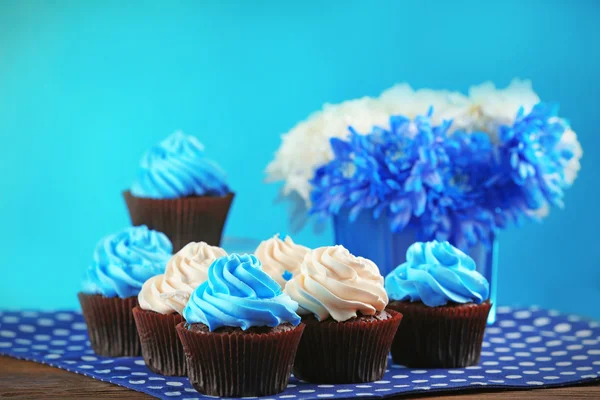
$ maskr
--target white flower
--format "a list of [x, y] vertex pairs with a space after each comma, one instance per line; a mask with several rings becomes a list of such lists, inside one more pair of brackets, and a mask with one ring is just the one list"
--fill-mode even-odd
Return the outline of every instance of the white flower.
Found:
[[414, 91], [409, 85], [404, 83], [396, 85], [382, 93], [379, 98], [389, 115], [402, 115], [413, 120], [417, 115], [426, 115], [430, 107], [433, 107], [433, 112], [432, 121], [435, 125], [441, 123], [452, 110], [457, 107], [463, 107], [468, 104], [468, 98], [461, 93], [442, 90], [422, 89]]
[[413, 90], [407, 83], [397, 85], [385, 91], [377, 98], [365, 97], [336, 104], [325, 104], [323, 109], [314, 113], [281, 136], [282, 144], [276, 153], [275, 158], [266, 168], [267, 182], [284, 181], [282, 193], [285, 197], [295, 192], [309, 205], [309, 197], [311, 190], [310, 180], [318, 167], [330, 161], [333, 156], [328, 140], [333, 137], [344, 138], [348, 135], [348, 127], [352, 126], [359, 133], [370, 133], [374, 125], [389, 128], [389, 117], [393, 115], [403, 115], [411, 119], [419, 115], [425, 115], [430, 107], [434, 108], [433, 122], [437, 124], [443, 121], [445, 113], [451, 108], [468, 103], [467, 97], [457, 92], [437, 91], [429, 89]]
[[309, 181], [313, 176], [316, 168], [330, 161], [333, 157], [329, 142], [331, 137], [346, 138], [349, 132], [347, 127], [351, 126], [360, 133], [369, 133], [374, 126], [389, 127], [389, 114], [380, 101], [369, 97], [347, 101], [340, 104], [325, 104], [322, 110], [314, 113], [291, 129], [288, 133], [282, 135], [282, 144], [276, 153], [275, 158], [266, 169], [268, 182], [284, 180], [283, 194], [288, 195], [296, 191], [309, 205], [309, 196], [311, 189]]
[[523, 107], [526, 114], [530, 112], [534, 105], [541, 101], [532, 88], [531, 82], [514, 79], [505, 89], [497, 89], [491, 81], [470, 88], [468, 100], [447, 111], [445, 117], [453, 119], [452, 130], [481, 131], [487, 132], [494, 139], [500, 125], [512, 125], [520, 108]]
[[539, 209], [535, 210], [526, 210], [525, 213], [532, 217], [536, 218], [538, 220], [545, 218], [549, 215], [550, 211], [550, 206], [546, 201]]
[[[583, 151], [575, 133], [568, 125], [567, 121], [556, 118], [554, 121], [564, 124], [566, 128], [561, 137], [560, 141], [558, 142], [556, 150], [560, 151], [567, 150], [573, 154], [572, 158], [567, 161], [563, 161], [564, 165], [564, 177], [567, 187], [571, 186], [575, 180], [581, 167], [580, 162], [583, 155]], [[530, 215], [540, 219], [547, 217], [550, 212], [550, 206], [547, 202], [540, 209], [528, 211]]]
[[581, 167], [580, 160], [583, 154], [583, 151], [581, 146], [574, 131], [569, 128], [567, 128], [563, 134], [557, 146], [560, 149], [567, 149], [573, 153], [573, 157], [569, 160], [565, 166], [565, 181], [568, 185], [572, 185], [576, 178]]
[[[506, 88], [498, 89], [490, 82], [470, 87], [468, 97], [460, 93], [443, 90], [420, 89], [415, 91], [411, 86], [405, 83], [396, 85], [386, 90], [378, 98], [367, 97], [346, 101], [339, 104], [325, 104], [322, 110], [316, 112], [281, 136], [282, 143], [273, 160], [266, 168], [267, 182], [283, 181], [282, 195], [287, 198], [294, 198], [294, 205], [296, 212], [303, 208], [298, 206], [303, 201], [305, 207], [310, 207], [311, 180], [316, 169], [330, 161], [334, 157], [329, 143], [331, 137], [344, 138], [348, 135], [348, 127], [352, 126], [359, 133], [370, 133], [374, 125], [389, 128], [389, 117], [393, 115], [402, 115], [412, 119], [419, 115], [425, 115], [432, 106], [434, 110], [431, 122], [438, 124], [445, 120], [453, 120], [451, 131], [464, 130], [468, 132], [485, 131], [493, 141], [497, 136], [499, 125], [512, 125], [520, 108], [527, 114], [540, 100], [532, 88], [531, 82], [514, 79]], [[559, 145], [572, 151], [574, 156], [565, 167], [565, 180], [569, 185], [573, 183], [580, 168], [581, 147], [574, 132], [567, 128]]]

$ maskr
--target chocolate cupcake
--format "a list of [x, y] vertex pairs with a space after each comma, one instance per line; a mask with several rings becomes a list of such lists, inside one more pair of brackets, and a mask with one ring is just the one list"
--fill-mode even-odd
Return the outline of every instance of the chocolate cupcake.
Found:
[[379, 380], [385, 373], [389, 351], [395, 334], [403, 316], [395, 311], [385, 311], [388, 300], [383, 284], [384, 280], [375, 264], [369, 260], [350, 254], [348, 250], [341, 246], [316, 248], [307, 254], [297, 275], [286, 284], [285, 292], [300, 305], [298, 313], [303, 315], [302, 320], [306, 327], [299, 346], [293, 370], [295, 377], [313, 383], [357, 383]]
[[307, 247], [297, 244], [287, 235], [283, 241], [278, 234], [271, 238], [261, 242], [255, 251], [255, 256], [262, 262], [262, 269], [283, 287], [285, 286], [286, 282], [299, 272], [301, 264], [306, 254], [311, 250]]
[[203, 145], [194, 137], [177, 131], [159, 144], [154, 146], [145, 153], [140, 164], [141, 168], [130, 190], [123, 192], [133, 225], [145, 225], [165, 233], [171, 239], [175, 253], [188, 243], [195, 241], [203, 241], [211, 245], [219, 246], [223, 229], [234, 195], [225, 182], [225, 174], [217, 164], [205, 157]]
[[190, 383], [201, 393], [212, 396], [229, 397], [258, 396], [272, 395], [283, 391], [287, 386], [298, 344], [304, 328], [296, 311], [298, 304], [281, 291], [280, 285], [262, 271], [260, 262], [255, 256], [233, 254], [218, 259], [209, 267], [208, 280], [194, 291], [184, 310], [183, 315], [187, 322], [180, 323], [177, 328], [185, 353]]
[[455, 368], [473, 365], [479, 362], [486, 321], [491, 305], [487, 300], [489, 295], [489, 284], [485, 278], [475, 270], [475, 263], [473, 259], [447, 242], [432, 241], [425, 243], [418, 242], [409, 247], [406, 257], [407, 261], [396, 268], [385, 278], [385, 287], [391, 300], [388, 309], [402, 313], [404, 317], [396, 335], [392, 348], [392, 356], [395, 363], [417, 368]]
[[88, 267], [83, 290], [78, 295], [88, 330], [91, 347], [98, 355], [114, 357], [125, 356], [137, 356], [141, 354], [140, 345], [132, 310], [138, 303], [137, 297], [145, 281], [152, 276], [164, 271], [166, 263], [171, 254], [172, 246], [168, 238], [163, 234], [149, 229], [145, 226], [126, 228], [101, 240], [96, 246], [92, 264]]
[[176, 331], [176, 325], [183, 321], [182, 312], [193, 290], [206, 280], [209, 266], [214, 260], [227, 254], [223, 249], [202, 242], [198, 243], [191, 242], [173, 256], [169, 260], [164, 274], [156, 275], [145, 282], [138, 296], [139, 304], [133, 311], [141, 343], [143, 357], [147, 366], [153, 371], [162, 375], [177, 376], [186, 376], [186, 364], [182, 346]]

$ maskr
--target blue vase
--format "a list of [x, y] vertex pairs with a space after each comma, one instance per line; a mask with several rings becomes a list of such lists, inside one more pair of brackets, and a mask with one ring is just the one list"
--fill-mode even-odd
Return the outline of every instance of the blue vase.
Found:
[[[398, 233], [391, 232], [389, 219], [385, 216], [375, 219], [370, 212], [362, 212], [354, 222], [350, 222], [347, 212], [341, 212], [333, 217], [333, 225], [336, 244], [340, 244], [347, 248], [352, 254], [368, 258], [377, 264], [384, 277], [397, 266], [404, 262], [408, 247], [416, 241], [416, 232], [410, 228]], [[494, 236], [490, 242], [494, 244], [489, 248], [481, 244], [472, 247], [466, 252], [474, 259], [478, 271], [490, 282], [490, 299], [492, 306], [488, 319], [488, 324], [494, 323], [496, 315], [497, 272], [498, 258], [498, 241]]]

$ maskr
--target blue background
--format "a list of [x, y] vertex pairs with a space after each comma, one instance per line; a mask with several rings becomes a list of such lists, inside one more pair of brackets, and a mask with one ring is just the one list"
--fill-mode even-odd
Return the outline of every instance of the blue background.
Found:
[[[569, 118], [584, 148], [583, 168], [574, 187], [566, 195], [567, 210], [553, 212], [543, 225], [530, 224], [501, 234], [499, 299], [502, 304], [535, 304], [600, 318], [600, 263], [598, 255], [598, 174], [600, 66], [600, 2], [591, 1], [418, 1], [340, 2], [222, 1], [125, 2], [103, 1], [0, 1], [0, 245], [1, 253], [0, 308], [76, 308], [81, 277], [97, 239], [129, 223], [121, 193], [131, 182], [143, 151], [178, 128], [196, 135], [229, 173], [231, 185], [237, 193], [226, 234], [262, 238], [288, 230], [286, 206], [273, 204], [280, 187], [263, 183], [263, 171], [279, 144], [279, 135], [325, 103], [376, 94], [397, 82], [407, 81], [415, 87], [445, 88], [466, 91], [469, 85], [491, 80], [503, 88], [514, 76], [531, 79], [542, 100], [560, 102], [562, 115]], [[331, 244], [331, 230], [319, 235], [306, 228], [295, 239], [309, 246]]]

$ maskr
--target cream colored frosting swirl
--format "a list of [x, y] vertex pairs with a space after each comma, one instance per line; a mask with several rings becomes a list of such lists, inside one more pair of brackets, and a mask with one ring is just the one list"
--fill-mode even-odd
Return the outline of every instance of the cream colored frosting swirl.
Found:
[[[276, 281], [280, 284], [283, 288], [288, 280], [299, 272], [301, 264], [306, 254], [311, 250], [307, 247], [294, 243], [292, 239], [287, 235], [283, 241], [277, 233], [275, 236], [260, 243], [255, 252], [255, 256], [261, 261], [263, 271], [270, 275]], [[286, 271], [291, 275], [285, 279]]]
[[388, 297], [384, 288], [384, 279], [381, 275], [377, 266], [370, 260], [352, 255], [344, 246], [319, 247], [309, 252], [305, 257], [300, 269], [300, 273], [286, 284], [285, 290], [291, 298], [299, 303], [300, 307], [298, 313], [302, 315], [313, 314], [321, 321], [330, 317], [339, 322], [345, 321], [359, 315], [372, 315], [384, 309], [388, 302]]
[[179, 310], [171, 306], [165, 299], [160, 296], [164, 293], [175, 293], [176, 289], [169, 285], [169, 284], [165, 279], [164, 273], [150, 278], [143, 285], [138, 297], [138, 301], [142, 309], [154, 311], [161, 314], [170, 314], [174, 312], [180, 312]]
[[222, 248], [208, 245], [204, 242], [191, 242], [170, 258], [167, 264], [165, 274], [154, 276], [145, 282], [138, 297], [139, 304], [142, 309], [154, 311], [163, 314], [176, 312], [181, 314], [192, 292], [202, 283], [207, 280], [208, 269], [214, 259], [228, 255]]

